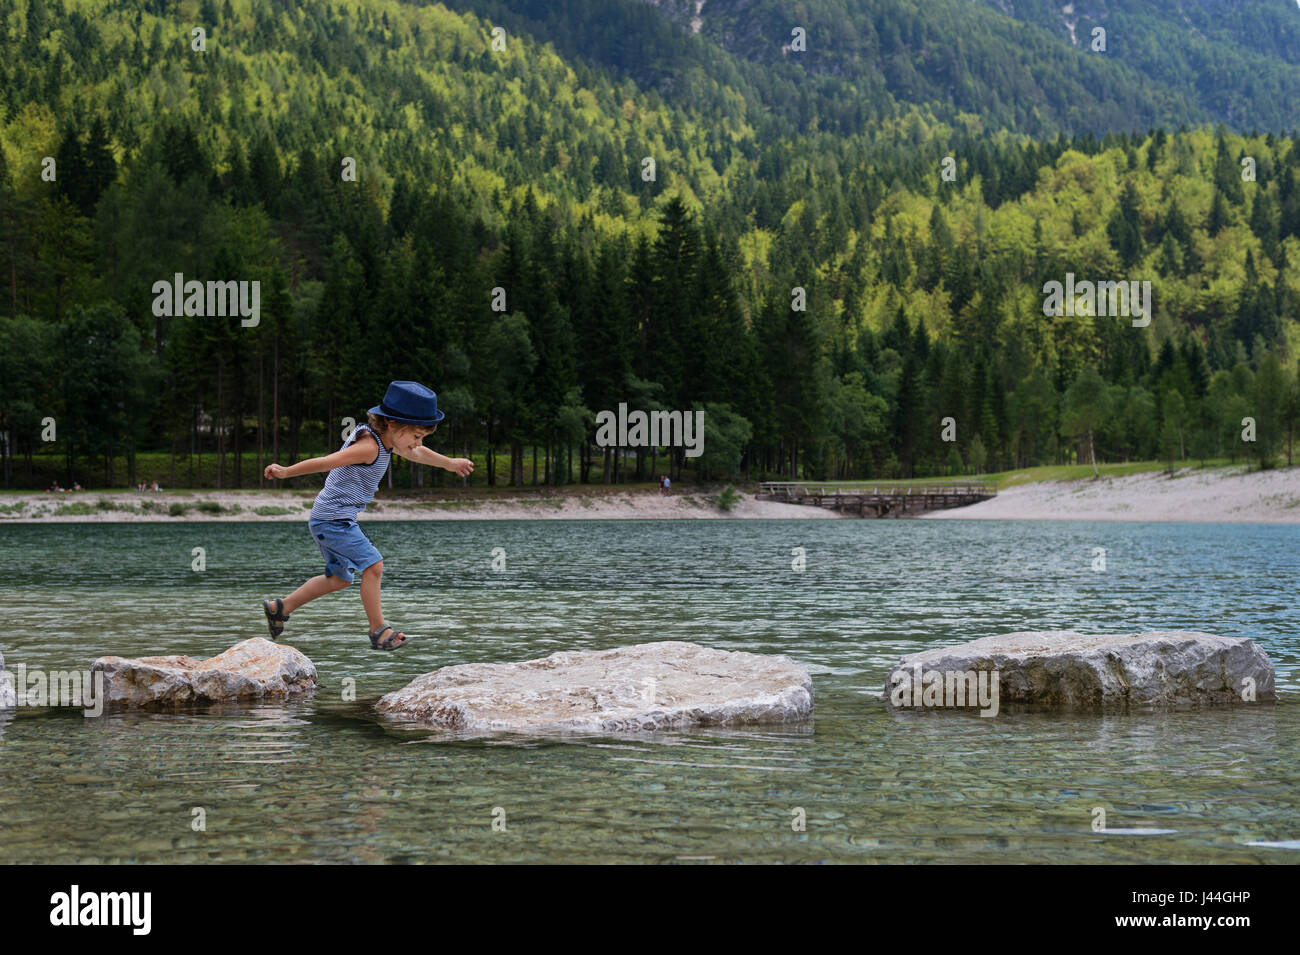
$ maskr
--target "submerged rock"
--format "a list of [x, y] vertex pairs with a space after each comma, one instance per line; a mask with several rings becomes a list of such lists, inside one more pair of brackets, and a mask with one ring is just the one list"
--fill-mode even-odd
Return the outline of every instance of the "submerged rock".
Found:
[[[903, 657], [886, 678], [885, 700], [896, 709], [962, 706], [948, 687], [967, 688], [965, 707], [985, 705], [970, 701], [971, 691], [990, 690], [996, 700], [991, 707], [1022, 704], [1062, 707], [1127, 706], [1180, 708], [1216, 704], [1276, 701], [1273, 666], [1265, 653], [1250, 640], [1189, 631], [1165, 631], [1125, 635], [1087, 635], [1072, 631], [1040, 631], [991, 636], [960, 645], [924, 651]], [[928, 674], [941, 673], [942, 683]]]
[[599, 651], [562, 651], [540, 659], [514, 663], [456, 665], [440, 668], [379, 699], [378, 712], [446, 729], [477, 731], [575, 731], [608, 732], [678, 729], [690, 726], [713, 726], [795, 722], [812, 715], [812, 685], [808, 670], [784, 656], [717, 650], [686, 642], [666, 641]]
[[0, 709], [16, 708], [17, 702], [16, 690], [12, 683], [12, 679], [5, 669], [3, 653], [0, 653]]
[[103, 698], [107, 706], [166, 707], [242, 701], [283, 700], [314, 691], [317, 685], [317, 670], [305, 655], [291, 647], [258, 637], [246, 640], [210, 659], [200, 660], [185, 656], [139, 658], [103, 657], [92, 663], [91, 673], [103, 672]]

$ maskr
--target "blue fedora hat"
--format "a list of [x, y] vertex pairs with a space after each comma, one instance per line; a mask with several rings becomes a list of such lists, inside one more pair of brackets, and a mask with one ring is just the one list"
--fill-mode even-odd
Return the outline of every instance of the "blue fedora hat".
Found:
[[445, 417], [445, 413], [438, 409], [436, 393], [420, 383], [409, 381], [392, 381], [387, 389], [384, 398], [378, 406], [369, 409], [369, 414], [380, 415], [398, 422], [426, 426], [435, 425]]

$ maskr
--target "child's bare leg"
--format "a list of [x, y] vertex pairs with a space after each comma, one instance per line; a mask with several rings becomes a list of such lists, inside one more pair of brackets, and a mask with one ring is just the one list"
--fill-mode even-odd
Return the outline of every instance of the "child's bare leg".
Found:
[[306, 603], [321, 596], [346, 588], [350, 583], [337, 576], [319, 575], [310, 579], [283, 600], [284, 612], [288, 614], [293, 612]]
[[373, 632], [384, 624], [380, 597], [383, 562], [379, 561], [364, 570], [362, 575], [361, 590], [361, 597], [364, 609], [368, 619], [370, 631]]

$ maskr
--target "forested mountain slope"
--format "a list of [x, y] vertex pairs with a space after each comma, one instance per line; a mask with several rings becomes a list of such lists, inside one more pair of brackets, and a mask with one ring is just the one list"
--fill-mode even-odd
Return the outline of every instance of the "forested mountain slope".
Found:
[[[848, 134], [914, 105], [947, 122], [973, 116], [984, 129], [1011, 128], [1035, 135], [1118, 132], [1221, 121], [1238, 130], [1291, 131], [1300, 124], [1300, 13], [1293, 0], [1080, 0], [1074, 3], [1040, 0], [809, 0], [796, 4], [771, 0], [449, 0], [454, 9], [472, 11], [551, 43], [566, 57], [605, 66], [686, 106], [705, 109], [723, 102], [720, 87], [740, 91], [750, 103], [760, 99], [783, 125]], [[1093, 50], [1093, 27], [1105, 29], [1105, 49]], [[805, 31], [806, 50], [792, 50], [794, 28]]]
[[[691, 106], [509, 28], [504, 49], [494, 50], [491, 19], [389, 0], [314, 3], [0, 0], [0, 431], [5, 480], [22, 481], [51, 449], [70, 471], [93, 456], [106, 484], [138, 449], [169, 451], [182, 482], [199, 454], [218, 454], [220, 483], [247, 482], [253, 460], [290, 459], [336, 445], [342, 419], [372, 405], [390, 378], [426, 379], [442, 393], [449, 417], [439, 438], [453, 448], [510, 450], [509, 478], [520, 480], [527, 447], [539, 448], [542, 474], [567, 474], [568, 451], [588, 448], [596, 411], [619, 406], [709, 410], [704, 475], [900, 476], [1056, 460], [1077, 453], [1089, 436], [1102, 458], [1240, 454], [1243, 408], [1259, 418], [1262, 439], [1249, 453], [1268, 461], [1295, 429], [1295, 295], [1300, 283], [1300, 154], [1287, 136], [1208, 129], [1037, 140], [946, 124], [926, 110], [904, 110], [857, 133], [784, 131], [774, 109], [729, 86]], [[1092, 313], [1045, 317], [1043, 286], [1070, 273], [1089, 280], [1152, 282], [1154, 317], [1148, 326]], [[174, 276], [261, 282], [260, 323], [156, 313], [154, 283]], [[39, 439], [46, 415], [60, 422], [53, 449]], [[194, 25], [206, 23], [206, 50], [193, 49]], [[957, 421], [956, 441], [942, 441], [940, 421]]]

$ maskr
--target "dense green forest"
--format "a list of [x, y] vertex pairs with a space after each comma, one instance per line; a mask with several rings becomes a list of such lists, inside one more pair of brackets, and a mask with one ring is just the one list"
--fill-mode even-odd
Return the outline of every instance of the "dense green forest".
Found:
[[[663, 92], [596, 58], [579, 59], [507, 27], [504, 49], [492, 49], [494, 21], [440, 7], [368, 0], [299, 4], [222, 0], [138, 2], [0, 1], [0, 428], [5, 486], [39, 485], [52, 474], [86, 484], [135, 483], [142, 452], [165, 453], [164, 483], [238, 486], [272, 459], [284, 464], [337, 446], [345, 417], [360, 418], [396, 377], [430, 383], [449, 415], [430, 445], [487, 460], [472, 480], [519, 484], [531, 457], [533, 480], [618, 480], [617, 456], [593, 445], [596, 411], [619, 407], [706, 410], [705, 455], [672, 463], [702, 478], [928, 476], [1073, 460], [1249, 458], [1266, 465], [1290, 454], [1299, 412], [1295, 307], [1300, 265], [1300, 152], [1286, 130], [1201, 126], [1133, 132], [1026, 135], [1013, 109], [1002, 128], [965, 121], [954, 104], [877, 106], [807, 87], [781, 106], [762, 98], [800, 85], [722, 52]], [[1111, 315], [1044, 316], [1044, 283], [1079, 279], [1151, 281], [1155, 318], [1145, 328]], [[261, 282], [260, 320], [155, 314], [153, 285], [178, 273], [189, 279]], [[1257, 421], [1256, 441], [1241, 440], [1245, 417]], [[694, 40], [647, 7], [682, 43]], [[649, 450], [631, 467], [647, 476]]]
[[[1300, 11], [1291, 0], [888, 0], [707, 0], [451, 0], [447, 4], [549, 42], [565, 57], [607, 67], [676, 103], [707, 115], [737, 93], [771, 111], [770, 122], [803, 134], [815, 130], [854, 134], [918, 106], [950, 124], [983, 129], [1012, 128], [1035, 136], [1130, 131], [1223, 121], [1234, 128], [1282, 131], [1297, 125], [1300, 84]], [[792, 50], [795, 27], [804, 30], [804, 51]], [[1093, 49], [1096, 28], [1104, 30], [1105, 48]]]

